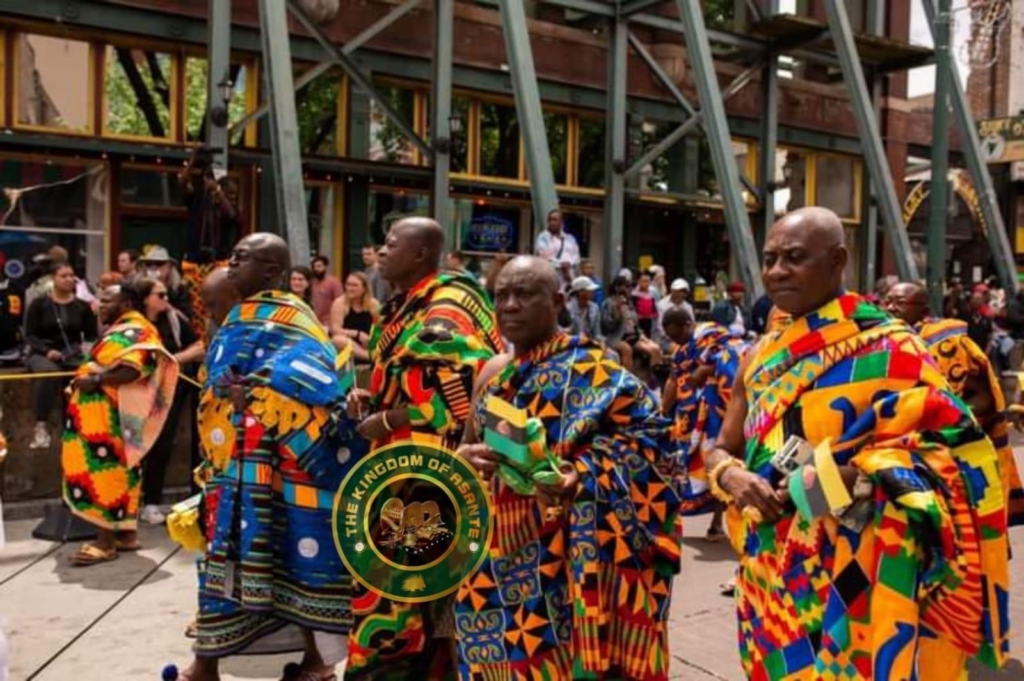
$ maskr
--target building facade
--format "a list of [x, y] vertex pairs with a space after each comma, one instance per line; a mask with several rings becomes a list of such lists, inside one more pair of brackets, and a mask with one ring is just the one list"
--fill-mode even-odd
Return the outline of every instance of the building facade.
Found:
[[[108, 268], [119, 250], [160, 242], [180, 257], [191, 225], [176, 176], [188, 154], [205, 137], [206, 99], [206, 0], [147, 0], [67, 3], [56, 0], [0, 0], [0, 211], [5, 228], [0, 238], [10, 276], [27, 267], [30, 257], [52, 243], [64, 244], [91, 281]], [[361, 247], [382, 242], [388, 226], [403, 215], [428, 214], [432, 170], [423, 156], [341, 70], [328, 69], [295, 93], [313, 252], [327, 254], [338, 271], [358, 266]], [[498, 251], [529, 251], [538, 230], [531, 213], [529, 183], [496, 2], [483, 0], [455, 3], [451, 200], [461, 249], [483, 261]], [[853, 257], [848, 275], [850, 286], [862, 287], [868, 259], [883, 273], [895, 270], [883, 238], [870, 254], [865, 229], [871, 199], [855, 119], [838, 69], [784, 57], [779, 62], [778, 132], [773, 205], [764, 206], [751, 191], [745, 196], [752, 215], [816, 204], [834, 209], [843, 219]], [[526, 2], [553, 170], [568, 229], [577, 236], [583, 253], [601, 264], [604, 254], [606, 38], [602, 24], [556, 4]], [[715, 174], [702, 134], [685, 137], [627, 184], [624, 265], [659, 262], [672, 273], [711, 280], [730, 271], [730, 251]], [[236, 179], [244, 228], [277, 231], [266, 119], [250, 120], [263, 101], [256, 1], [233, 1], [229, 175]], [[384, 98], [428, 141], [432, 40], [432, 3], [424, 2], [352, 54]], [[879, 109], [886, 151], [901, 201], [907, 196], [908, 158], [928, 155], [932, 116], [908, 105], [906, 72], [884, 73]], [[686, 116], [637, 55], [629, 55], [629, 158], [638, 159]], [[758, 184], [762, 100], [758, 77], [725, 103], [735, 156], [750, 183]], [[647, 25], [635, 27], [636, 35], [689, 98], [697, 99], [686, 50], [678, 34]], [[337, 13], [323, 28], [337, 44], [343, 45], [398, 4], [393, 0], [339, 0]], [[710, 28], [740, 34], [756, 29], [744, 2], [706, 0], [705, 17]], [[900, 46], [910, 38], [910, 2], [883, 2], [884, 43]], [[296, 28], [291, 43], [296, 76], [326, 58], [319, 46]], [[823, 0], [799, 0], [787, 8], [809, 22], [824, 22]], [[869, 0], [846, 0], [855, 31], [866, 32]], [[725, 55], [715, 60], [719, 78], [725, 83], [742, 69]], [[671, 16], [671, 3], [653, 10]]]

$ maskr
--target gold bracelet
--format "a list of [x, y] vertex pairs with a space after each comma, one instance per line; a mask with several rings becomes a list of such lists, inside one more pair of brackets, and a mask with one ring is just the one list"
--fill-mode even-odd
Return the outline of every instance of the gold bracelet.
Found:
[[388, 433], [393, 433], [394, 429], [388, 421], [387, 416], [387, 410], [383, 410], [381, 413], [383, 425]]
[[708, 476], [708, 481], [711, 495], [723, 503], [728, 505], [734, 502], [734, 497], [723, 489], [719, 483], [719, 479], [727, 468], [737, 467], [743, 469], [747, 468], [743, 462], [731, 456], [730, 456], [716, 464]]

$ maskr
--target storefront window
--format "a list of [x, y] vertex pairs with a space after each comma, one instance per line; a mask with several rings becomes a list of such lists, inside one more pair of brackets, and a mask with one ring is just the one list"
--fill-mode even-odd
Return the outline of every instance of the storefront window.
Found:
[[520, 235], [521, 211], [517, 206], [481, 203], [468, 199], [460, 199], [455, 201], [455, 222], [458, 227], [460, 250], [473, 253], [517, 253]]
[[544, 116], [548, 146], [550, 151], [552, 167], [555, 183], [559, 185], [567, 184], [568, 122], [568, 116], [564, 114], [545, 112]]
[[0, 248], [6, 263], [4, 273], [19, 286], [27, 286], [38, 272], [33, 272], [32, 258], [55, 244], [65, 248], [78, 275], [94, 283], [104, 269], [104, 237], [106, 229], [107, 183], [107, 168], [100, 163], [76, 162], [38, 162], [0, 157], [0, 212], [3, 227], [0, 231]]
[[[470, 98], [462, 96], [453, 96], [451, 112], [451, 117], [445, 125], [449, 127], [449, 137], [451, 142], [450, 165], [450, 173], [466, 173], [468, 166], [468, 128], [470, 113]], [[424, 129], [424, 137], [429, 143], [432, 139], [431, 119], [432, 115], [430, 92], [422, 92]], [[430, 159], [424, 156], [420, 159], [423, 165], [431, 165]]]
[[372, 188], [369, 195], [370, 242], [379, 244], [383, 243], [387, 232], [394, 223], [403, 218], [414, 216], [430, 216], [429, 196], [398, 189]]
[[605, 121], [599, 118], [579, 117], [579, 126], [578, 184], [583, 187], [598, 188], [604, 188], [605, 130]]
[[803, 152], [779, 148], [776, 154], [776, 171], [775, 180], [777, 187], [774, 193], [775, 213], [778, 217], [806, 205], [806, 156]]
[[170, 54], [157, 51], [114, 46], [107, 46], [104, 55], [104, 131], [113, 134], [139, 137], [170, 138], [173, 133], [171, 122], [172, 100], [172, 58]]
[[176, 170], [142, 168], [123, 165], [120, 174], [120, 189], [121, 203], [127, 205], [173, 209], [184, 209], [185, 202]]
[[498, 104], [490, 102], [481, 102], [480, 107], [480, 129], [479, 133], [480, 161], [480, 175], [507, 178], [519, 178], [519, 160], [520, 140], [519, 127], [514, 106]]
[[[386, 115], [376, 100], [371, 100], [370, 111], [370, 160], [412, 165], [416, 159], [416, 147]], [[406, 122], [414, 125], [416, 110], [416, 92], [410, 89], [388, 85], [378, 85], [377, 90], [386, 100], [392, 109], [397, 111]]]
[[855, 218], [857, 214], [856, 197], [856, 167], [855, 158], [823, 154], [816, 157], [816, 204], [831, 209], [843, 218]]
[[[647, 166], [640, 170], [639, 176], [640, 190], [647, 192], [667, 192], [669, 188], [669, 171], [670, 163], [667, 155], [663, 154], [650, 162]], [[670, 134], [676, 126], [672, 123], [646, 120], [640, 125], [640, 147], [631, 163], [648, 152]]]
[[333, 184], [319, 183], [307, 183], [305, 190], [307, 217], [309, 229], [309, 239], [312, 255], [324, 255], [330, 258], [333, 254], [333, 250], [335, 226], [335, 194], [336, 188]]
[[336, 71], [329, 71], [320, 75], [296, 93], [296, 112], [299, 130], [300, 146], [302, 155], [337, 155], [338, 116], [338, 99], [342, 76]]
[[[185, 130], [187, 142], [203, 141], [206, 137], [208, 86], [208, 61], [201, 57], [188, 57], [185, 61]], [[229, 127], [243, 119], [248, 111], [248, 86], [252, 66], [234, 63], [230, 65], [229, 78], [233, 85], [233, 94], [228, 107], [228, 119]], [[232, 136], [231, 143], [237, 145], [243, 144], [245, 129], [237, 129]]]
[[15, 115], [17, 123], [79, 133], [92, 132], [91, 49], [87, 42], [30, 34], [19, 34], [14, 46], [16, 58], [15, 80], [16, 84]]

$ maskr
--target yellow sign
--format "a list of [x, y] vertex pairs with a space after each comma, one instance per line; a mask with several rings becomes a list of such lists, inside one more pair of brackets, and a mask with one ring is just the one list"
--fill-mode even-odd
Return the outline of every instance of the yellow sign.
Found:
[[1008, 163], [1014, 161], [1024, 160], [1024, 116], [1017, 116], [982, 120], [978, 122], [978, 127], [983, 156], [988, 163]]
[[[972, 184], [963, 171], [959, 171], [953, 177], [953, 190], [965, 203], [971, 215], [972, 220], [983, 232], [987, 232], [987, 227], [981, 209], [979, 197]], [[906, 226], [913, 220], [919, 208], [930, 195], [930, 181], [919, 181], [911, 190], [904, 201], [903, 210], [903, 221]]]

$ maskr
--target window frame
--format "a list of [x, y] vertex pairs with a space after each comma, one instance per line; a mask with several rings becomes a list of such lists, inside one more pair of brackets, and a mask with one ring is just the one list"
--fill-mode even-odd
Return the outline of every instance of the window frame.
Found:
[[[143, 40], [139, 41], [115, 39], [106, 41], [98, 45], [98, 54], [95, 58], [98, 70], [102, 77], [94, 85], [99, 87], [100, 107], [99, 136], [106, 139], [149, 142], [159, 144], [168, 144], [183, 143], [185, 139], [183, 124], [181, 117], [182, 111], [179, 106], [184, 100], [183, 80], [180, 74], [183, 56], [183, 50], [165, 47], [160, 43]], [[111, 132], [108, 128], [108, 98], [106, 89], [107, 59], [110, 50], [119, 48], [145, 51], [150, 50], [167, 54], [170, 58], [170, 93], [168, 129], [168, 135], [164, 137]]]
[[[229, 64], [242, 64], [246, 70], [245, 97], [245, 116], [252, 114], [260, 105], [261, 62], [258, 53], [232, 51], [229, 58]], [[179, 68], [181, 84], [175, 88], [180, 92], [178, 111], [180, 111], [180, 136], [178, 141], [188, 147], [204, 144], [203, 140], [189, 140], [187, 126], [188, 122], [185, 113], [188, 102], [184, 81], [186, 70], [186, 64], [189, 59], [199, 59], [208, 60], [208, 54], [204, 49], [194, 46], [188, 46], [180, 50], [180, 61]], [[252, 121], [246, 125], [243, 131], [243, 148], [256, 148], [258, 144], [258, 121]]]
[[[97, 137], [97, 111], [96, 102], [97, 92], [98, 46], [96, 41], [87, 35], [76, 34], [62, 35], [34, 25], [22, 27], [13, 27], [9, 32], [12, 37], [10, 41], [11, 69], [11, 128], [22, 131], [39, 132], [76, 137]], [[29, 36], [36, 35], [53, 39], [62, 39], [86, 44], [88, 48], [87, 71], [87, 102], [88, 122], [85, 130], [66, 129], [29, 123], [20, 123], [17, 110], [21, 86], [19, 75], [21, 66], [17, 48], [19, 37], [23, 35]]]

